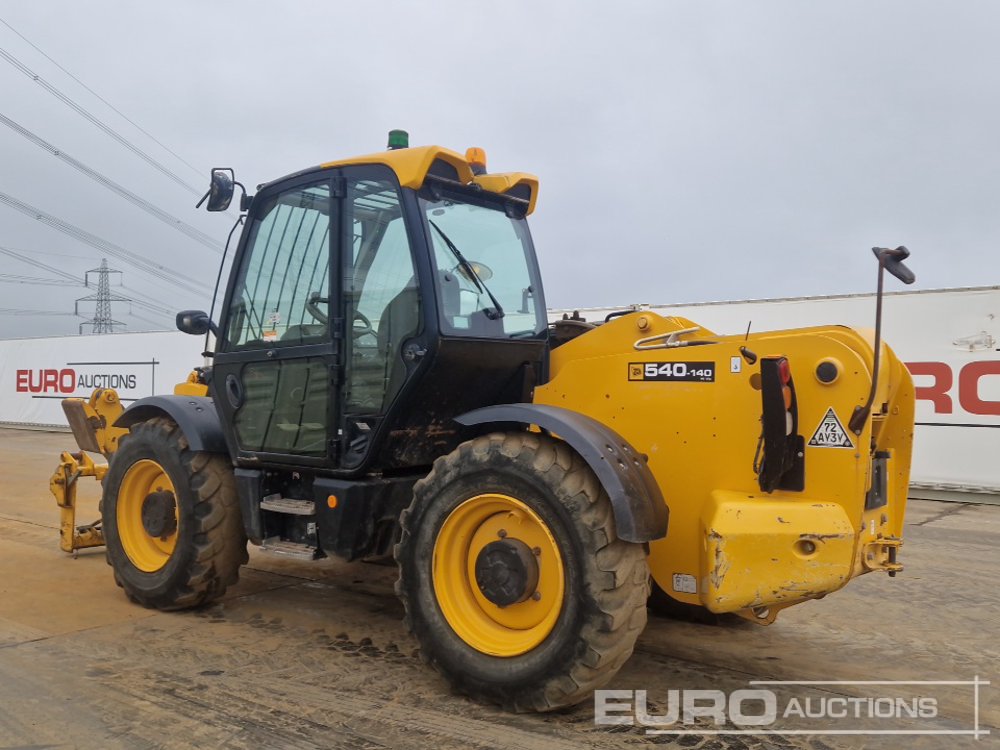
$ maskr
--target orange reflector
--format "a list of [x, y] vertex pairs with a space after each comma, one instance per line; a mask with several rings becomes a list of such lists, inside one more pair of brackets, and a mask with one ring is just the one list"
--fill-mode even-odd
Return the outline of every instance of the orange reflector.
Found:
[[792, 394], [790, 386], [785, 385], [782, 389], [783, 397], [786, 410], [791, 409], [792, 403]]
[[337, 507], [338, 502], [338, 498], [334, 495], [329, 495], [327, 501], [328, 507], [332, 509]]

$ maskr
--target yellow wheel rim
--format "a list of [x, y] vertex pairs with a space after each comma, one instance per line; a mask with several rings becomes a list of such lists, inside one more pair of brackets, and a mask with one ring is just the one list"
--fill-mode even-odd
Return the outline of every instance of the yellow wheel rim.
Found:
[[[565, 586], [563, 561], [557, 544], [545, 522], [525, 503], [503, 494], [482, 494], [464, 501], [446, 517], [434, 544], [432, 570], [435, 596], [448, 623], [459, 637], [476, 650], [493, 656], [510, 657], [525, 653], [541, 644], [552, 630], [562, 610]], [[522, 543], [532, 550], [537, 562], [538, 576], [534, 593], [523, 601], [502, 607], [486, 598], [476, 581], [476, 562], [485, 547], [501, 538]]]
[[[176, 494], [173, 484], [160, 464], [153, 460], [143, 459], [132, 465], [125, 473], [118, 492], [116, 515], [118, 531], [124, 551], [134, 566], [144, 572], [150, 573], [160, 570], [170, 558], [176, 546], [179, 522], [176, 504]], [[142, 513], [147, 496], [156, 492], [169, 492], [174, 495], [174, 527], [162, 536], [153, 536], [147, 530], [143, 522]]]

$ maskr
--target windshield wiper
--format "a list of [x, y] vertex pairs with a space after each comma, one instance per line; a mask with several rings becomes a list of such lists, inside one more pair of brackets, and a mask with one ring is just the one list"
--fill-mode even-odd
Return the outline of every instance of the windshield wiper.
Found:
[[485, 308], [483, 311], [490, 320], [497, 320], [503, 318], [505, 314], [500, 303], [476, 272], [473, 266], [465, 257], [453, 242], [433, 220], [428, 219], [431, 226], [435, 229], [471, 280], [475, 283], [480, 293], [485, 292], [489, 297], [494, 307], [493, 309]]

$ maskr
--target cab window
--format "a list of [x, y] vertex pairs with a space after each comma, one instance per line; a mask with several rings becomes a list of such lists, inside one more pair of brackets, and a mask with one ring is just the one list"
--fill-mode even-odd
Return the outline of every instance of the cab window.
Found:
[[509, 217], [500, 205], [476, 204], [445, 198], [436, 199], [420, 198], [436, 268], [435, 279], [440, 303], [439, 316], [442, 333], [475, 337], [506, 338], [527, 337], [542, 333], [546, 327], [545, 312], [541, 303], [540, 287], [526, 222], [523, 218]]
[[344, 271], [344, 295], [350, 326], [346, 408], [348, 414], [383, 414], [402, 385], [406, 372], [402, 349], [406, 341], [416, 335], [420, 328], [420, 298], [409, 239], [402, 215], [398, 189], [391, 180], [348, 180], [348, 196], [345, 218], [351, 228], [352, 247]]
[[280, 193], [259, 211], [251, 226], [247, 247], [231, 298], [225, 344], [226, 351], [323, 342], [329, 340], [330, 232], [330, 192], [328, 182], [299, 187]]

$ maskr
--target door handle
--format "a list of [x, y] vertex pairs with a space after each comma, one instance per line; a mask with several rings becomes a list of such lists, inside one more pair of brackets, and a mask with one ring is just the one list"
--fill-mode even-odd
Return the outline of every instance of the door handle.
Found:
[[411, 342], [405, 346], [402, 353], [405, 360], [412, 362], [417, 360], [426, 355], [427, 349], [416, 342]]

